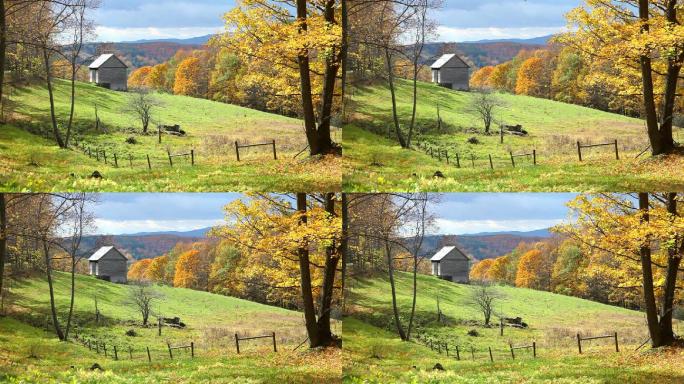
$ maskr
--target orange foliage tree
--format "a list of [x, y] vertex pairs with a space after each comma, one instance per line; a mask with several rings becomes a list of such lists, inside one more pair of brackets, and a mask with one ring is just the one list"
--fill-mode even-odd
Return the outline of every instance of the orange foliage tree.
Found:
[[200, 263], [199, 251], [195, 249], [192, 249], [180, 255], [175, 265], [175, 271], [173, 283], [174, 287], [191, 288], [196, 288], [199, 281]]
[[152, 259], [144, 275], [147, 280], [154, 282], [164, 282], [166, 274], [165, 271], [169, 260], [167, 256], [160, 256]]
[[545, 67], [544, 61], [538, 57], [531, 57], [523, 62], [518, 72], [515, 92], [518, 94], [534, 96], [543, 96], [544, 92], [544, 85], [541, 80]]
[[195, 57], [189, 57], [182, 61], [179, 65], [176, 71], [173, 92], [178, 95], [196, 96], [201, 96], [200, 92], [201, 88], [201, 73], [200, 60]]
[[151, 71], [152, 67], [148, 66], [144, 66], [132, 72], [128, 79], [128, 88], [145, 88], [149, 87], [148, 79]]
[[129, 280], [138, 281], [142, 281], [146, 280], [146, 274], [149, 267], [152, 262], [152, 259], [144, 259], [136, 262], [132, 265], [128, 272], [127, 276]]
[[147, 84], [152, 88], [156, 90], [165, 91], [170, 91], [170, 87], [168, 85], [167, 77], [168, 67], [168, 63], [162, 63], [152, 67], [147, 78]]
[[542, 288], [540, 281], [540, 275], [543, 271], [544, 260], [543, 259], [543, 253], [537, 249], [532, 249], [521, 256], [518, 265], [518, 269], [516, 275], [515, 286], [520, 287], [538, 289]]
[[495, 70], [495, 66], [486, 66], [481, 68], [474, 73], [471, 78], [470, 83], [471, 88], [478, 89], [486, 89], [491, 88], [490, 79]]
[[473, 266], [470, 273], [470, 279], [476, 281], [488, 281], [488, 274], [489, 270], [494, 263], [494, 259], [486, 259], [480, 261]]

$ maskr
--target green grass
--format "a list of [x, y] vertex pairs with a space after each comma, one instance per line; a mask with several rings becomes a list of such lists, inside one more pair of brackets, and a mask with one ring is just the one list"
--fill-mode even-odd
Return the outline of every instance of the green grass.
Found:
[[[451, 283], [429, 276], [419, 276], [415, 335], [421, 339], [417, 342], [401, 342], [396, 335], [392, 315], [388, 281], [384, 278], [356, 278], [349, 282], [350, 317], [344, 318], [345, 380], [351, 382], [444, 382], [469, 383], [544, 382], [552, 380], [563, 383], [649, 383], [653, 376], [666, 380], [684, 380], [684, 371], [680, 366], [684, 356], [679, 351], [634, 351], [647, 337], [642, 313], [571, 297], [544, 292], [503, 286], [495, 288], [501, 297], [495, 307], [496, 313], [508, 317], [520, 316], [530, 326], [525, 329], [505, 327], [504, 336], [500, 336], [498, 327], [484, 327], [482, 316], [469, 299], [472, 286]], [[397, 297], [404, 324], [410, 307], [411, 280], [409, 274], [399, 273], [397, 281]], [[577, 354], [575, 334], [596, 335], [611, 334], [616, 331], [620, 337], [621, 353], [615, 353], [610, 340], [589, 341], [583, 344], [584, 355]], [[529, 352], [518, 351], [516, 361], [511, 360], [509, 344], [526, 345], [536, 340], [539, 356], [535, 361]], [[449, 344], [451, 358], [425, 346], [430, 340]], [[432, 372], [431, 368], [438, 362], [446, 367], [446, 373]], [[437, 296], [444, 316], [442, 323], [437, 320]], [[464, 361], [457, 361], [453, 356], [457, 344]], [[488, 347], [493, 349], [494, 363], [489, 362]], [[467, 336], [468, 330], [476, 330], [480, 336]], [[475, 361], [471, 356], [471, 347], [475, 352]]]
[[[355, 88], [349, 108], [354, 111], [351, 123], [345, 126], [344, 137], [345, 170], [343, 188], [355, 191], [395, 190], [462, 191], [619, 191], [636, 189], [647, 183], [655, 188], [681, 188], [684, 184], [684, 175], [681, 171], [684, 161], [679, 157], [649, 159], [647, 155], [635, 160], [636, 155], [648, 146], [643, 121], [636, 119], [564, 103], [524, 96], [497, 94], [503, 105], [495, 111], [496, 122], [509, 125], [521, 124], [530, 134], [524, 137], [506, 135], [502, 145], [497, 134], [484, 135], [482, 124], [469, 106], [475, 94], [453, 91], [426, 83], [420, 83], [417, 116], [417, 134], [413, 144], [434, 148], [435, 159], [420, 149], [414, 151], [402, 150], [394, 137], [387, 139], [387, 130], [391, 125], [391, 108], [388, 88], [378, 85]], [[398, 109], [402, 126], [406, 126], [411, 114], [410, 82], [398, 81]], [[613, 142], [617, 138], [622, 160], [616, 161], [612, 147], [584, 149], [582, 163], [577, 160], [576, 142], [589, 143]], [[511, 166], [510, 153], [529, 153], [537, 150], [538, 166], [534, 167], [530, 159], [518, 158], [516, 169]], [[437, 147], [450, 152], [450, 164], [436, 158]], [[443, 124], [441, 132], [437, 128], [436, 107], [438, 103]], [[447, 179], [433, 179], [435, 171], [441, 171]], [[460, 157], [461, 169], [456, 168], [455, 153]], [[470, 137], [477, 137], [479, 144], [467, 143]], [[489, 155], [492, 155], [494, 170], [490, 169]]]
[[[46, 282], [39, 277], [13, 283], [11, 290], [12, 318], [0, 319], [0, 336], [7, 338], [7, 343], [0, 343], [0, 359], [8, 362], [0, 367], [0, 379], [26, 378], [31, 382], [41, 382], [49, 378], [64, 382], [75, 376], [77, 382], [139, 382], [160, 381], [233, 383], [244, 382], [253, 383], [270, 382], [281, 377], [285, 382], [338, 381], [340, 376], [339, 351], [307, 351], [304, 347], [293, 353], [293, 348], [306, 338], [301, 313], [239, 299], [186, 289], [159, 286], [155, 288], [162, 297], [154, 309], [154, 314], [167, 317], [178, 316], [188, 326], [183, 329], [164, 327], [160, 337], [155, 326], [142, 327], [140, 316], [132, 306], [127, 304], [128, 286], [109, 283], [86, 276], [78, 276], [74, 316], [75, 330], [81, 340], [96, 339], [107, 343], [109, 358], [90, 351], [75, 341], [67, 343], [59, 343], [52, 333], [42, 330], [49, 310]], [[68, 307], [69, 291], [69, 275], [56, 272], [56, 302], [61, 316], [65, 316]], [[279, 352], [274, 354], [269, 339], [242, 342], [240, 356], [235, 352], [234, 333], [249, 337], [274, 332], [277, 337]], [[188, 353], [179, 350], [174, 353], [174, 361], [169, 358], [166, 343], [184, 345], [195, 342], [196, 359], [191, 359]], [[84, 370], [95, 362], [103, 366], [107, 372], [96, 375]], [[103, 318], [99, 325], [95, 323], [94, 302], [96, 295]], [[115, 361], [110, 357], [116, 344], [121, 360]], [[149, 346], [152, 356], [152, 366], [147, 361], [146, 350]], [[129, 329], [134, 329], [138, 335], [134, 337], [124, 335]], [[129, 360], [128, 347], [133, 349], [134, 360]], [[33, 349], [37, 351], [38, 358], [29, 358]], [[36, 329], [28, 324], [40, 326]]]
[[[98, 148], [107, 152], [107, 164], [90, 157], [79, 149], [59, 150], [53, 141], [39, 137], [49, 135], [49, 105], [45, 87], [33, 86], [17, 89], [11, 97], [16, 123], [0, 127], [0, 144], [3, 150], [0, 154], [0, 185], [9, 191], [32, 190], [182, 191], [230, 190], [238, 191], [257, 190], [264, 191], [300, 189], [321, 190], [339, 190], [341, 171], [339, 160], [333, 158], [307, 159], [305, 155], [293, 160], [294, 155], [307, 146], [299, 120], [222, 103], [182, 96], [155, 94], [160, 104], [154, 114], [151, 129], [155, 132], [157, 124], [179, 124], [188, 134], [184, 137], [163, 135], [161, 145], [154, 133], [143, 135], [139, 121], [126, 108], [130, 94], [110, 91], [90, 84], [78, 83], [74, 126], [76, 140], [81, 146], [91, 148], [91, 154]], [[61, 128], [65, 126], [69, 111], [69, 90], [67, 81], [57, 81], [55, 89], [57, 114]], [[234, 142], [249, 143], [269, 142], [274, 139], [277, 145], [279, 161], [273, 160], [269, 146], [241, 150], [241, 162], [236, 161]], [[174, 167], [169, 166], [167, 153], [185, 153], [194, 148], [197, 165], [193, 168], [187, 158], [175, 158]], [[105, 130], [95, 131], [95, 103]], [[95, 181], [88, 177], [96, 169], [104, 175], [104, 181]], [[126, 144], [128, 137], [135, 137], [137, 144]], [[148, 170], [146, 155], [151, 157], [152, 170]], [[119, 167], [114, 167], [114, 153], [117, 157]], [[32, 134], [18, 127], [29, 127]]]

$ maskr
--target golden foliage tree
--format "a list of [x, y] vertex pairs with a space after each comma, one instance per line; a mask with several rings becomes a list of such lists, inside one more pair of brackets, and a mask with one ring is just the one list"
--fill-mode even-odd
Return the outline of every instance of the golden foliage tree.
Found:
[[147, 66], [139, 68], [132, 72], [128, 79], [128, 88], [146, 88], [150, 86], [149, 81], [149, 77], [153, 67]]
[[168, 256], [160, 256], [150, 260], [152, 260], [146, 270], [144, 276], [148, 281], [159, 283], [164, 282], [166, 277], [166, 267], [168, 264]]
[[200, 269], [200, 253], [197, 249], [192, 249], [181, 254], [176, 262], [173, 283], [174, 287], [191, 288], [198, 288]]
[[170, 91], [167, 78], [168, 68], [168, 63], [162, 63], [152, 67], [147, 78], [147, 84], [152, 88], [159, 91]]
[[152, 259], [143, 259], [134, 263], [130, 268], [127, 275], [128, 280], [137, 281], [146, 281], [146, 276], [147, 270], [152, 262]]
[[533, 96], [543, 96], [544, 92], [544, 85], [542, 82], [543, 72], [545, 68], [545, 63], [540, 57], [531, 57], [523, 62], [518, 72], [515, 92], [518, 94]]
[[197, 97], [202, 96], [200, 92], [201, 90], [201, 71], [199, 58], [193, 57], [188, 57], [180, 63], [176, 71], [173, 90], [174, 94], [179, 95], [193, 96]]
[[474, 281], [489, 281], [488, 274], [489, 271], [494, 262], [494, 259], [485, 259], [476, 263], [472, 268], [470, 272], [470, 279]]
[[495, 70], [495, 66], [486, 66], [477, 70], [472, 76], [470, 80], [470, 87], [476, 89], [487, 89], [491, 87], [490, 79]]
[[516, 287], [530, 288], [537, 289], [541, 289], [540, 279], [540, 275], [543, 271], [543, 255], [541, 251], [537, 249], [533, 249], [521, 255], [518, 266], [515, 283]]

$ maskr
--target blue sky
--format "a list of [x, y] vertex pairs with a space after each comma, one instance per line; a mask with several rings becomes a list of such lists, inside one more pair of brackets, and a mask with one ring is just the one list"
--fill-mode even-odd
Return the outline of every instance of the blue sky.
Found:
[[[431, 15], [440, 23], [439, 41], [468, 41], [486, 39], [537, 37], [557, 32], [565, 26], [564, 14], [583, 2], [579, 0], [444, 0], [443, 7]], [[143, 39], [174, 38], [185, 38], [206, 35], [223, 29], [222, 15], [236, 4], [232, 0], [103, 0], [101, 7], [92, 14], [97, 25], [98, 41], [127, 41]]]
[[[118, 234], [165, 231], [185, 231], [212, 226], [224, 222], [222, 207], [231, 201], [245, 196], [233, 193], [110, 193], [99, 195], [99, 203], [93, 206], [92, 210], [96, 216], [97, 234]], [[527, 231], [545, 228], [558, 224], [567, 218], [568, 210], [565, 204], [576, 195], [571, 194], [543, 193], [455, 193], [441, 195], [439, 203], [431, 207], [437, 218], [434, 233], [447, 234], [463, 234], [485, 232], [516, 231]]]
[[528, 38], [549, 35], [560, 31], [565, 27], [566, 23], [564, 16], [570, 10], [582, 4], [582, 0], [463, 0], [444, 0], [443, 8], [433, 13], [433, 17], [440, 23], [438, 41], [468, 41], [488, 39], [515, 38]]
[[431, 208], [437, 218], [434, 233], [443, 234], [468, 234], [484, 232], [525, 231], [547, 228], [567, 220], [569, 210], [565, 204], [577, 195], [572, 194], [548, 193], [456, 193], [441, 195], [440, 201]]
[[102, 234], [120, 234], [144, 232], [173, 231], [185, 231], [208, 227], [224, 222], [222, 207], [231, 201], [241, 198], [241, 194], [225, 193], [107, 193], [99, 195], [99, 203], [93, 206], [92, 210], [96, 217], [97, 233]]

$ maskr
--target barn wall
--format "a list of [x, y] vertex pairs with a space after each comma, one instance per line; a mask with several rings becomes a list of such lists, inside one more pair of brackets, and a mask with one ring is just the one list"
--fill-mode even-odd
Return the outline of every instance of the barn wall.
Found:
[[440, 262], [440, 276], [451, 276], [451, 281], [461, 283], [469, 283], [469, 278], [470, 264], [468, 260], [451, 259], [445, 258]]
[[115, 252], [110, 252], [98, 261], [98, 277], [109, 276], [111, 282], [120, 283], [127, 283], [127, 260], [124, 259]]
[[444, 67], [440, 69], [440, 84], [451, 84], [451, 89], [458, 90], [469, 91], [469, 84], [470, 72], [469, 68], [464, 68]]
[[102, 67], [97, 70], [98, 74], [97, 84], [102, 85], [107, 83], [110, 84], [109, 88], [113, 90], [120, 91], [127, 91], [127, 79], [128, 77], [126, 68], [112, 68]]

